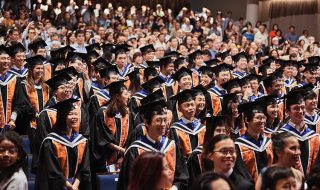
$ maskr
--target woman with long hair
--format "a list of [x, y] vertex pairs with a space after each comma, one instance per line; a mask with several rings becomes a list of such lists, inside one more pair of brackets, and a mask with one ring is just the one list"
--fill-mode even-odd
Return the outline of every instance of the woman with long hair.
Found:
[[119, 81], [110, 83], [106, 88], [109, 89], [110, 99], [108, 103], [104, 106], [100, 108], [93, 119], [93, 123], [92, 127], [90, 131], [90, 135], [92, 140], [92, 150], [94, 155], [95, 163], [94, 161], [96, 170], [100, 171], [104, 171], [107, 166], [122, 162], [122, 160], [125, 150], [128, 136], [132, 129], [131, 118], [129, 112], [128, 102], [130, 94], [124, 84], [126, 80], [121, 80]]
[[43, 141], [40, 148], [38, 163], [39, 161], [35, 185], [37, 189], [63, 189], [72, 190], [77, 189], [81, 190], [86, 189], [91, 189], [91, 174], [90, 170], [88, 142], [86, 138], [75, 131], [77, 127], [80, 119], [79, 111], [80, 107], [75, 103], [80, 100], [71, 98], [58, 103], [53, 107], [57, 109], [57, 121], [53, 127], [52, 132]]
[[28, 190], [27, 178], [26, 177], [28, 164], [27, 161], [27, 153], [23, 150], [22, 139], [16, 132], [11, 131], [5, 132], [0, 135], [0, 190], [7, 189], [11, 189]]
[[160, 152], [146, 152], [137, 157], [133, 165], [131, 172], [131, 177], [130, 177], [128, 190], [160, 190], [166, 187], [171, 185], [170, 178], [171, 173], [168, 167], [168, 165], [164, 154]]

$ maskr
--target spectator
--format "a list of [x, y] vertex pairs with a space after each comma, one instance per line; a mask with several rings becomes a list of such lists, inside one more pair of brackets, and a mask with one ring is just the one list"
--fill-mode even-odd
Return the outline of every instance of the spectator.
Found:
[[295, 26], [291, 25], [289, 28], [289, 32], [285, 35], [284, 39], [287, 40], [292, 43], [296, 43], [297, 42], [299, 37], [298, 36], [295, 32]]

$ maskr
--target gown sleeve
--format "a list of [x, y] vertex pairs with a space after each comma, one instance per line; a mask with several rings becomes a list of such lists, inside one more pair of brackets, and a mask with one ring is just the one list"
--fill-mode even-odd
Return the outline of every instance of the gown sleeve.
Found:
[[199, 160], [198, 156], [199, 154], [195, 152], [193, 152], [190, 156], [187, 161], [187, 166], [189, 174], [189, 185], [192, 185], [195, 180], [201, 173], [200, 163]]
[[130, 172], [132, 172], [132, 168], [135, 158], [138, 157], [138, 153], [136, 149], [134, 148], [132, 148], [125, 154], [124, 159], [122, 163], [118, 180], [117, 186], [117, 190], [127, 190], [129, 185]]
[[177, 186], [179, 190], [189, 189], [188, 188], [188, 184], [189, 174], [187, 169], [187, 165], [183, 156], [180, 150], [176, 144], [176, 164], [175, 175], [173, 185]]
[[91, 190], [92, 189], [91, 182], [91, 178], [90, 161], [90, 157], [88, 145], [87, 143], [83, 157], [82, 163], [80, 164], [77, 176], [77, 180], [78, 178], [80, 181], [79, 189]]

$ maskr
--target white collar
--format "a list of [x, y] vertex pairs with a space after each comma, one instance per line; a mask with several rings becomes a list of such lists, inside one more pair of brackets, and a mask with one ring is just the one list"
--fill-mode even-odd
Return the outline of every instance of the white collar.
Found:
[[[223, 173], [224, 176], [228, 178], [233, 172], [233, 168], [230, 169], [230, 170], [225, 173]], [[215, 173], [215, 170], [214, 171]]]
[[186, 124], [193, 123], [193, 121], [191, 121], [183, 117], [181, 117], [182, 121]]
[[146, 138], [154, 144], [155, 144], [156, 142], [158, 142], [153, 139], [146, 133]]
[[304, 127], [301, 131], [300, 129], [300, 126], [299, 126], [295, 124], [291, 121], [290, 120], [288, 124], [295, 128], [295, 129], [301, 133], [302, 133], [306, 130], [306, 126], [303, 122]]

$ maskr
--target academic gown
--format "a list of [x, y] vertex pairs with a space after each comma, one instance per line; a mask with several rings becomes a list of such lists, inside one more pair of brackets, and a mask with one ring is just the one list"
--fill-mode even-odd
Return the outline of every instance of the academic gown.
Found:
[[36, 178], [35, 185], [35, 189], [47, 190], [51, 190], [64, 189], [67, 180], [72, 182], [76, 178], [80, 180], [79, 190], [91, 190], [91, 184], [90, 180], [91, 178], [89, 157], [90, 157], [88, 148], [87, 139], [80, 134], [74, 133], [71, 139], [63, 135], [55, 133], [50, 133], [44, 140], [42, 144], [40, 149], [39, 160], [39, 166]]
[[[143, 136], [138, 140], [132, 143], [127, 149], [125, 153], [124, 160], [122, 164], [119, 176], [119, 180], [117, 184], [117, 190], [127, 190], [129, 183], [129, 179], [130, 173], [136, 171], [132, 171], [132, 167], [135, 159], [141, 154], [148, 151], [156, 152], [160, 152], [164, 153], [170, 170], [170, 178], [172, 185], [176, 185], [179, 190], [184, 190], [188, 188], [188, 177], [189, 177], [187, 169], [186, 164], [180, 151], [178, 147], [173, 140], [167, 138], [163, 136], [161, 142], [157, 143], [152, 142], [146, 137], [148, 136]], [[165, 189], [171, 189], [169, 187]]]
[[110, 96], [107, 90], [104, 89], [91, 96], [89, 102], [87, 104], [87, 108], [89, 115], [89, 122], [90, 124], [93, 118], [94, 118], [94, 114], [103, 106], [107, 104], [108, 101], [109, 103], [110, 97]]
[[256, 140], [246, 134], [244, 134], [235, 141], [236, 148], [237, 152], [237, 158], [235, 166], [236, 167], [238, 171], [244, 171], [244, 170], [249, 173], [255, 183], [258, 178], [258, 176], [262, 168], [263, 168], [272, 164], [273, 160], [272, 144], [271, 139], [268, 138], [262, 135], [260, 136], [259, 140]]
[[126, 148], [126, 143], [128, 136], [131, 132], [133, 130], [132, 125], [130, 122], [129, 113], [123, 116], [119, 113], [112, 117], [107, 115], [107, 105], [100, 108], [92, 121], [90, 134], [92, 150], [95, 162], [94, 161], [96, 170], [101, 171], [105, 171], [106, 165], [111, 165], [117, 163], [118, 159], [122, 158], [122, 155], [118, 155], [118, 151], [113, 150], [107, 146], [111, 143], [117, 145], [123, 148]]
[[320, 139], [319, 134], [312, 130], [306, 126], [305, 130], [302, 133], [295, 129], [292, 124], [291, 122], [290, 122], [282, 126], [280, 131], [286, 131], [290, 133], [296, 137], [299, 142], [300, 146], [301, 153], [300, 158], [300, 167], [301, 165], [300, 171], [305, 173], [303, 174], [308, 174], [313, 166], [319, 163], [319, 151]]
[[15, 103], [17, 103], [13, 100], [17, 99], [18, 95], [18, 91], [16, 87], [18, 82], [17, 83], [18, 80], [14, 74], [7, 72], [4, 77], [0, 77], [0, 128], [3, 129], [5, 125], [9, 123], [11, 116], [13, 109], [14, 111]]
[[304, 120], [305, 124], [311, 129], [318, 133], [319, 135], [320, 131], [320, 117], [318, 113], [314, 113], [314, 115], [310, 115], [306, 113]]
[[214, 87], [209, 89], [208, 92], [205, 97], [206, 99], [206, 106], [208, 113], [209, 113], [214, 116], [216, 116], [221, 112], [222, 108], [222, 96], [226, 94], [226, 92], [224, 89], [220, 89], [218, 86], [214, 86]]
[[10, 68], [10, 70], [8, 72], [14, 75], [18, 78], [20, 79], [20, 81], [24, 80], [26, 77], [28, 73], [28, 69], [24, 67], [22, 70], [18, 70], [14, 68]]
[[180, 149], [183, 155], [186, 159], [189, 157], [193, 150], [203, 143], [204, 135], [206, 130], [206, 126], [202, 125], [199, 120], [195, 119], [194, 120], [193, 122], [188, 124], [184, 123], [182, 119], [179, 120], [179, 121], [172, 124], [170, 130], [169, 137], [175, 141]]
[[50, 62], [45, 62], [44, 65], [44, 80], [46, 81], [50, 79], [51, 79], [53, 71], [52, 67], [53, 68]]
[[149, 93], [143, 89], [133, 95], [130, 99], [128, 104], [129, 110], [129, 114], [132, 116], [130, 116], [133, 120], [134, 121], [133, 124], [134, 127], [138, 125], [143, 122], [143, 118], [142, 117], [139, 113], [137, 109], [137, 108], [141, 106], [141, 105], [140, 101], [144, 98], [148, 96]]

